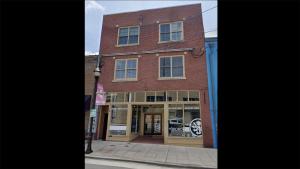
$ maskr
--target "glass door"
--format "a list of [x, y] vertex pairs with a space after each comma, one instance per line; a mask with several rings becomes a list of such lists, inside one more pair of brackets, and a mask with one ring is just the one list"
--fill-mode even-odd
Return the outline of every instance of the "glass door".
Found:
[[145, 116], [144, 135], [160, 135], [161, 133], [161, 115], [159, 114], [145, 114]]
[[145, 117], [145, 122], [144, 131], [144, 135], [152, 135], [152, 115], [146, 114]]

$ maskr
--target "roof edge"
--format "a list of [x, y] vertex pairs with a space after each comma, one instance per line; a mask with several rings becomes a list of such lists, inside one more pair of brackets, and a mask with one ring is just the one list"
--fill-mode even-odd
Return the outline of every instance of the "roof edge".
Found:
[[147, 9], [135, 11], [122, 12], [118, 13], [106, 14], [102, 15], [104, 16], [102, 17], [107, 16], [122, 14], [133, 13], [146, 11], [155, 10], [170, 8], [183, 7], [187, 6], [200, 5], [201, 7], [201, 3], [194, 3], [196, 4], [191, 4], [183, 5], [173, 6], [158, 8]]

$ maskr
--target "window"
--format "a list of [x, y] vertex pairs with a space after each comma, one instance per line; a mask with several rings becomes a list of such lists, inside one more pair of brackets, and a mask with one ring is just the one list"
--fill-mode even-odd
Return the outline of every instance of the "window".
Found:
[[119, 92], [117, 93], [113, 93], [111, 94], [112, 102], [124, 102], [124, 93], [123, 92]]
[[[200, 112], [199, 105], [184, 105], [184, 125], [183, 136], [186, 137], [194, 137], [196, 136], [192, 134], [190, 126], [191, 121], [195, 119], [200, 118]], [[202, 134], [202, 133], [201, 129], [199, 132]]]
[[116, 60], [115, 73], [115, 80], [136, 80], [137, 78], [137, 59], [118, 59]]
[[169, 121], [168, 119], [169, 127], [169, 136], [182, 136], [183, 134], [183, 105], [177, 104], [173, 105], [169, 105]]
[[[200, 112], [199, 105], [197, 104], [184, 104], [186, 105], [180, 104], [170, 104], [169, 107], [169, 117], [168, 121], [169, 125], [169, 136], [189, 137], [197, 137], [197, 135], [193, 134], [191, 131], [191, 121], [200, 119]], [[200, 127], [199, 131], [196, 131], [201, 133], [202, 136], [202, 127], [200, 123], [199, 127]]]
[[159, 101], [157, 102], [162, 101], [166, 101], [166, 92], [156, 92], [156, 101]]
[[188, 101], [188, 91], [178, 91], [178, 101]]
[[111, 93], [109, 92], [107, 92], [106, 97], [106, 102], [111, 102]]
[[134, 93], [132, 92], [126, 92], [125, 95], [126, 93], [126, 97], [124, 98], [126, 98], [125, 102], [134, 102]]
[[171, 101], [177, 101], [177, 91], [168, 91], [167, 94], [168, 99], [166, 100]]
[[149, 102], [155, 102], [155, 92], [146, 92], [146, 101]]
[[139, 40], [139, 27], [135, 26], [133, 27], [127, 27], [119, 28], [118, 43], [119, 46], [123, 45], [138, 44]]
[[163, 77], [172, 78], [184, 77], [184, 66], [183, 56], [173, 56], [169, 57], [160, 57], [160, 78], [165, 78]]
[[135, 95], [135, 102], [144, 102], [145, 100], [145, 92], [136, 92]]
[[183, 22], [179, 21], [181, 22], [176, 22], [164, 24], [160, 24], [160, 42], [177, 41], [183, 40]]
[[199, 101], [199, 92], [197, 91], [189, 91], [189, 101]]
[[110, 134], [113, 135], [126, 135], [127, 120], [127, 116], [128, 106], [126, 105], [112, 105], [111, 116]]

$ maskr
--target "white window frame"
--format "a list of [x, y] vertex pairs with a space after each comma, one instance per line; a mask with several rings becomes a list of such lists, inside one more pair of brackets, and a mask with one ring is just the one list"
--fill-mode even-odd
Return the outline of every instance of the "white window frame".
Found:
[[[129, 81], [137, 81], [138, 75], [138, 58], [129, 58], [127, 59], [115, 59], [114, 75], [114, 79], [113, 82]], [[136, 77], [134, 78], [127, 78], [127, 69], [128, 71], [127, 64], [128, 60], [136, 60]], [[125, 78], [119, 79], [116, 78], [117, 66], [117, 62], [119, 61], [123, 61], [121, 60], [125, 60]]]
[[[132, 46], [139, 45], [140, 33], [140, 26], [138, 25], [134, 26], [130, 26], [120, 27], [118, 28], [117, 41], [117, 45], [116, 45], [117, 47], [128, 46]], [[138, 42], [136, 43], [129, 44], [129, 36], [130, 28], [133, 27], [138, 27]], [[127, 36], [128, 36], [127, 40], [127, 44], [119, 44], [119, 33], [121, 28], [128, 28], [128, 32]]]
[[[174, 55], [170, 56], [159, 56], [158, 59], [159, 64], [158, 65], [158, 80], [167, 80], [182, 79], [186, 79], [185, 72], [185, 56], [183, 55]], [[183, 67], [183, 76], [179, 77], [173, 77], [172, 72], [173, 72], [172, 68], [173, 70], [172, 65], [172, 59], [171, 59], [170, 63], [171, 61], [170, 65], [171, 63], [171, 69], [170, 74], [171, 72], [171, 77], [161, 77], [160, 74], [160, 60], [161, 58], [165, 58], [167, 57], [171, 57], [169, 58], [178, 57], [182, 57]]]
[[[160, 23], [159, 26], [159, 39], [158, 43], [164, 43], [173, 42], [177, 42], [184, 41], [184, 32], [183, 21], [176, 21], [176, 22]], [[172, 40], [172, 35], [171, 24], [173, 23], [177, 23], [180, 22], [181, 24], [181, 28], [182, 32], [181, 35], [181, 39], [179, 40]], [[170, 26], [170, 40], [168, 41], [161, 41], [161, 25], [165, 25], [163, 24], [169, 24]]]

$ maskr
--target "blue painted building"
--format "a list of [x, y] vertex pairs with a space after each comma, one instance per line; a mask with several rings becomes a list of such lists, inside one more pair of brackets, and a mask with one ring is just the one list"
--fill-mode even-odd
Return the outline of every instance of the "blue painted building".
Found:
[[217, 61], [218, 57], [217, 50], [217, 37], [214, 37], [210, 38], [205, 38], [205, 39], [206, 58], [208, 77], [208, 87], [210, 103], [210, 110], [212, 123], [213, 137], [213, 142], [214, 148], [217, 148], [217, 131], [218, 111], [218, 105], [217, 98], [218, 92], [217, 79]]

